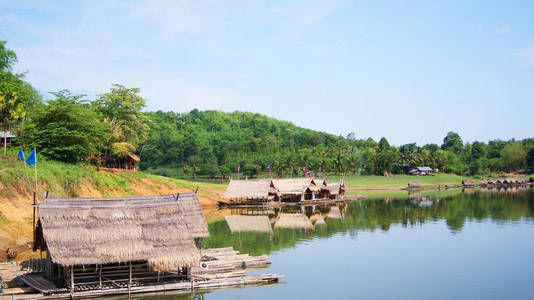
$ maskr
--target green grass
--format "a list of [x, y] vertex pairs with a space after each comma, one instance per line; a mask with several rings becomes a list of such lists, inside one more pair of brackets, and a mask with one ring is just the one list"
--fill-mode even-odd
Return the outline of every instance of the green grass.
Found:
[[[125, 196], [134, 193], [130, 187], [144, 179], [148, 179], [153, 182], [163, 185], [169, 188], [176, 186], [193, 190], [193, 187], [200, 186], [201, 190], [205, 187], [213, 188], [217, 188], [217, 185], [204, 183], [196, 183], [184, 180], [168, 178], [141, 172], [130, 172], [116, 173], [98, 172], [94, 166], [83, 164], [71, 164], [50, 160], [38, 155], [38, 164], [37, 164], [39, 188], [40, 194], [46, 189], [51, 195], [62, 196], [79, 196], [78, 193], [83, 185], [87, 185], [94, 189], [98, 190], [103, 196], [110, 196], [111, 192], [118, 192]], [[8, 198], [14, 197], [16, 192], [33, 191], [35, 186], [34, 167], [28, 167], [22, 162], [16, 159], [18, 148], [8, 148], [7, 156], [0, 152], [0, 183], [3, 188], [0, 191], [0, 196]], [[158, 193], [158, 189], [152, 185], [144, 185], [154, 193]], [[220, 187], [224, 189], [225, 185]]]
[[[345, 176], [345, 185], [349, 188], [383, 188], [402, 187], [406, 187], [409, 181], [420, 181], [422, 186], [453, 185], [461, 184], [462, 179], [472, 179], [474, 178], [452, 174], [437, 174], [434, 176], [420, 176], [400, 175], [396, 175], [392, 177], [388, 177], [372, 175], [361, 175]], [[340, 180], [343, 176], [327, 176], [326, 181], [331, 182]], [[475, 181], [479, 181], [475, 179]]]
[[[367, 197], [367, 199], [375, 200], [380, 199], [408, 199], [411, 192], [404, 190], [381, 190], [379, 191], [351, 191], [347, 192], [347, 195], [362, 195]], [[454, 196], [462, 193], [462, 188], [454, 188], [456, 189], [438, 190], [430, 190], [416, 191], [415, 193], [421, 194], [423, 197], [438, 198], [449, 196]]]

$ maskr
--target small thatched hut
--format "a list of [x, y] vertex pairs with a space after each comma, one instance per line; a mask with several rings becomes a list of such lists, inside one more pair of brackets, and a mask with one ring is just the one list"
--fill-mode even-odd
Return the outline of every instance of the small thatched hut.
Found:
[[272, 180], [268, 179], [262, 180], [231, 180], [225, 194], [225, 198], [232, 202], [244, 203], [242, 202], [253, 203], [262, 203], [272, 201], [278, 199], [278, 191], [275, 187]]
[[314, 229], [313, 225], [306, 215], [298, 213], [296, 214], [284, 213], [280, 213], [276, 222], [274, 226], [275, 228], [279, 228], [302, 229]]
[[[81, 198], [50, 198], [37, 206], [38, 221], [34, 242], [34, 249], [47, 250], [46, 277], [60, 286], [69, 287], [72, 291], [140, 284], [170, 280], [185, 280], [189, 278], [190, 268], [199, 262], [200, 254], [194, 242], [183, 212], [189, 208], [178, 201], [183, 207], [177, 204], [176, 198], [171, 195], [159, 195], [146, 197], [102, 198], [97, 199]], [[194, 219], [190, 217], [189, 223]]]
[[342, 198], [344, 197], [345, 191], [344, 184], [341, 182], [337, 182], [335, 183], [329, 183], [328, 186], [329, 192], [329, 196], [331, 199]]
[[469, 179], [466, 179], [462, 180], [462, 185], [465, 187], [474, 187], [476, 185], [474, 180]]
[[408, 187], [411, 188], [417, 188], [421, 186], [421, 182], [419, 181], [409, 181], [408, 183]]
[[272, 229], [270, 221], [268, 216], [264, 215], [253, 216], [249, 215], [226, 215], [225, 219], [232, 233], [239, 232], [257, 232], [272, 233]]
[[318, 191], [316, 193], [316, 198], [328, 198], [330, 194], [328, 185], [324, 179], [313, 179], [316, 187], [317, 187]]
[[282, 201], [291, 202], [295, 202], [307, 200], [311, 200], [315, 199], [316, 193], [320, 191], [320, 189], [312, 178], [296, 178], [294, 179], [281, 179], [273, 180], [274, 185], [278, 190]]

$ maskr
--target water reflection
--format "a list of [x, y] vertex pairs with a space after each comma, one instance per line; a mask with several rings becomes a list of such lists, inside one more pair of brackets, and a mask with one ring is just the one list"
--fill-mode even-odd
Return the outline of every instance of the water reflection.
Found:
[[274, 251], [293, 247], [297, 244], [316, 238], [327, 238], [338, 233], [347, 233], [356, 236], [358, 231], [389, 230], [392, 225], [399, 224], [406, 226], [420, 225], [430, 221], [445, 220], [448, 227], [453, 233], [461, 231], [466, 221], [487, 220], [499, 222], [524, 220], [530, 222], [534, 216], [534, 197], [532, 188], [519, 187], [493, 189], [457, 189], [453, 191], [427, 191], [406, 193], [402, 196], [386, 197], [379, 199], [356, 201], [334, 205], [295, 206], [271, 209], [248, 208], [238, 209], [228, 209], [224, 211], [225, 219], [209, 223], [211, 237], [206, 239], [204, 244], [208, 247], [233, 247], [243, 253], [249, 253], [253, 255], [268, 254]]

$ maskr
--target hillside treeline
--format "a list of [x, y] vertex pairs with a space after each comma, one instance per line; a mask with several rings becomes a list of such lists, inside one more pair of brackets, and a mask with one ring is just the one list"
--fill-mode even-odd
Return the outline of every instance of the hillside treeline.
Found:
[[445, 172], [474, 175], [491, 172], [534, 171], [534, 139], [464, 143], [457, 133], [449, 132], [441, 145], [431, 144], [419, 146], [414, 143], [397, 146], [390, 145], [385, 137], [376, 142], [372, 139], [357, 139], [354, 133], [344, 136], [337, 136], [298, 127], [289, 122], [272, 119], [263, 115], [243, 112], [193, 111], [183, 114], [171, 112], [143, 112], [147, 103], [139, 94], [139, 88], [131, 88], [116, 84], [93, 99], [64, 90], [41, 95], [24, 79], [24, 73], [13, 72], [13, 66], [17, 60], [16, 54], [6, 47], [6, 41], [0, 41], [0, 124], [3, 132], [11, 131], [16, 134], [15, 144], [19, 144], [27, 148], [35, 147], [40, 155], [55, 160], [73, 163], [81, 163], [112, 167], [119, 166], [133, 152], [141, 158], [140, 168], [153, 173], [174, 177], [195, 178], [199, 177], [210, 178], [233, 175], [237, 172], [250, 177], [271, 173], [275, 176], [333, 173], [367, 174], [404, 173], [415, 166], [428, 166]]
[[353, 133], [343, 137], [301, 128], [290, 123], [277, 120], [258, 114], [239, 112], [228, 113], [213, 111], [202, 111], [194, 110], [188, 113], [181, 114], [170, 112], [151, 112], [147, 114], [151, 121], [151, 126], [147, 140], [143, 147], [141, 168], [163, 175], [183, 177], [196, 176], [219, 177], [237, 173], [238, 165], [241, 173], [251, 177], [271, 171], [273, 175], [283, 176], [305, 174], [304, 168], [313, 173], [360, 173], [365, 174], [404, 173], [416, 166], [428, 166], [446, 172], [473, 175], [491, 172], [502, 172], [534, 169], [534, 139], [518, 141], [499, 141], [464, 143], [459, 135], [453, 132], [448, 133], [441, 145], [431, 144], [419, 146], [414, 143], [397, 146], [390, 145], [385, 137], [376, 142], [372, 139], [356, 139]]

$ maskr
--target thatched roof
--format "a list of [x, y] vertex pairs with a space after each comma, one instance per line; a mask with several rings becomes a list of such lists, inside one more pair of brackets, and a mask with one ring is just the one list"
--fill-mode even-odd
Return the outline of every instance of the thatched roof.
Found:
[[421, 182], [419, 181], [409, 181], [408, 184], [409, 187], [417, 187], [421, 186]]
[[138, 163], [139, 161], [140, 163], [140, 158], [138, 156], [131, 152], [128, 152], [127, 156], [133, 161]]
[[278, 218], [274, 226], [276, 228], [281, 228], [304, 229], [314, 229], [313, 225], [309, 219], [303, 214], [299, 214], [301, 213], [295, 214], [281, 213]]
[[315, 183], [315, 184], [319, 190], [323, 190], [327, 191], [328, 189], [328, 185], [324, 179], [313, 179]]
[[138, 260], [147, 260], [150, 264], [163, 268], [174, 266], [192, 266], [198, 263], [200, 256], [180, 210], [174, 199], [167, 197], [157, 197], [150, 199], [111, 199], [107, 201], [102, 199], [50, 199], [38, 205], [39, 221], [48, 250], [53, 262], [64, 266], [116, 263]]
[[232, 233], [239, 232], [260, 232], [271, 233], [272, 231], [271, 224], [269, 220], [268, 216], [264, 215], [253, 216], [247, 215], [226, 215], [225, 219]]
[[308, 189], [312, 191], [317, 191], [319, 190], [315, 184], [312, 178], [296, 178], [294, 179], [281, 179], [273, 180], [274, 186], [279, 190], [280, 194], [285, 195], [299, 195], [303, 193]]
[[193, 238], [203, 238], [209, 236], [208, 226], [196, 194], [194, 193], [185, 193], [181, 194], [178, 194], [177, 200], [179, 208], [182, 214], [190, 232]]
[[341, 211], [340, 211], [339, 207], [333, 206], [335, 207], [331, 207], [327, 216], [328, 218], [337, 219], [341, 219], [342, 217]]
[[473, 186], [475, 185], [475, 181], [470, 179], [466, 179], [462, 180], [462, 185], [467, 186]]
[[333, 183], [330, 183], [327, 185], [329, 190], [330, 194], [336, 196], [343, 192], [344, 192], [344, 188], [341, 182], [337, 182]]
[[225, 198], [230, 199], [264, 199], [266, 200], [273, 196], [278, 194], [278, 191], [273, 184], [272, 180], [268, 179], [262, 180], [231, 180], [228, 186], [225, 194]]
[[184, 193], [180, 194], [169, 194], [157, 195], [135, 196], [108, 198], [75, 198], [53, 197], [53, 196], [46, 198], [46, 202], [62, 202], [64, 201], [77, 203], [87, 201], [89, 200], [94, 203], [104, 203], [120, 201], [129, 201], [129, 203], [133, 203], [132, 201], [140, 203], [151, 202], [170, 202], [175, 201], [179, 208], [185, 221], [189, 231], [193, 238], [203, 238], [209, 236], [208, 226], [195, 193]]

